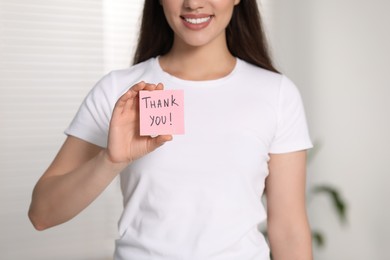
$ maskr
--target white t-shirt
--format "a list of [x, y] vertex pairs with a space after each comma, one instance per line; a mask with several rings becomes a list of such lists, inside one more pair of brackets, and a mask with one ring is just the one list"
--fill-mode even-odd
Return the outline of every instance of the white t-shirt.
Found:
[[185, 135], [176, 135], [174, 139], [153, 152], [130, 164], [120, 175], [124, 202], [124, 209], [119, 224], [119, 238], [116, 242], [115, 260], [156, 260], [264, 260], [269, 259], [268, 245], [256, 227], [266, 219], [266, 213], [261, 201], [265, 179], [268, 174], [269, 153], [284, 153], [306, 149], [312, 146], [310, 140], [300, 94], [292, 82], [284, 76], [257, 67], [238, 59], [234, 70], [227, 76], [216, 80], [202, 81], [190, 81], [177, 78], [163, 71], [156, 57], [130, 68], [112, 72], [99, 81], [84, 101], [66, 133], [106, 148], [109, 121], [116, 101], [129, 87], [138, 82], [163, 83], [166, 89], [183, 89], [185, 97]]

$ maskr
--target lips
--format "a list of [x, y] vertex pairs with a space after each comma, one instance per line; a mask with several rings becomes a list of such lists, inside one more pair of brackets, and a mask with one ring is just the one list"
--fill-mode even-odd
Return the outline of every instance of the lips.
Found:
[[189, 15], [185, 15], [181, 16], [181, 20], [182, 19], [185, 26], [190, 29], [195, 30], [199, 30], [204, 28], [208, 26], [213, 17], [213, 15], [205, 15], [207, 14], [202, 15], [198, 15], [188, 14]]

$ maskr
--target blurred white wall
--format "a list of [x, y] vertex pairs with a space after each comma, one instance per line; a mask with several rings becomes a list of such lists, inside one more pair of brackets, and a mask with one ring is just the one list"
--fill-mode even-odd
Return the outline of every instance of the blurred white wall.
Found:
[[27, 216], [32, 190], [37, 180], [49, 165], [65, 138], [63, 132], [73, 117], [86, 94], [101, 77], [110, 70], [129, 66], [138, 30], [137, 25], [143, 1], [111, 0], [85, 0], [81, 1], [47, 0], [0, 0], [0, 206], [0, 259], [19, 260], [27, 259], [32, 260], [99, 260], [112, 259], [115, 238], [117, 237], [117, 222], [121, 212], [122, 204], [118, 184], [115, 180], [99, 198], [80, 214], [69, 222], [42, 232], [34, 230]]
[[327, 198], [319, 196], [311, 199], [309, 206], [310, 217], [313, 228], [321, 229], [326, 237], [326, 246], [315, 251], [316, 260], [363, 260], [372, 259], [385, 260], [390, 259], [390, 252], [388, 248], [390, 241], [390, 206], [388, 201], [390, 197], [388, 186], [390, 182], [390, 85], [388, 77], [390, 68], [390, 2], [385, 0], [360, 1], [352, 0], [296, 0], [292, 1], [280, 0], [269, 1], [272, 15], [270, 34], [274, 53], [279, 68], [298, 85], [302, 93], [306, 107], [312, 138], [318, 145], [319, 150], [309, 165], [309, 186], [316, 184], [327, 184], [338, 188], [348, 205], [348, 222], [345, 226], [340, 224]]

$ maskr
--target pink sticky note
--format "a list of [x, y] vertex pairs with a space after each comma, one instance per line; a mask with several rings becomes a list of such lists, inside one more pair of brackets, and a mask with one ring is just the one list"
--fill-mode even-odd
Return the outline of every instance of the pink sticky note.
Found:
[[184, 134], [184, 90], [156, 90], [154, 91], [140, 91], [139, 94], [140, 118], [140, 136], [170, 134]]

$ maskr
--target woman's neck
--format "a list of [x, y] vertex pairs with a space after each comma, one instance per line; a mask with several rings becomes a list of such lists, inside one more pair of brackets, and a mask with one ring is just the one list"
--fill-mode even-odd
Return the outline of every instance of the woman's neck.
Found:
[[174, 45], [171, 51], [159, 59], [160, 65], [164, 71], [176, 77], [187, 80], [193, 80], [197, 81], [202, 80], [211, 80], [221, 78], [231, 73], [235, 66], [236, 62], [236, 58], [228, 51], [227, 46], [220, 46], [217, 48], [213, 48], [213, 46], [192, 47], [186, 46], [180, 46]]

